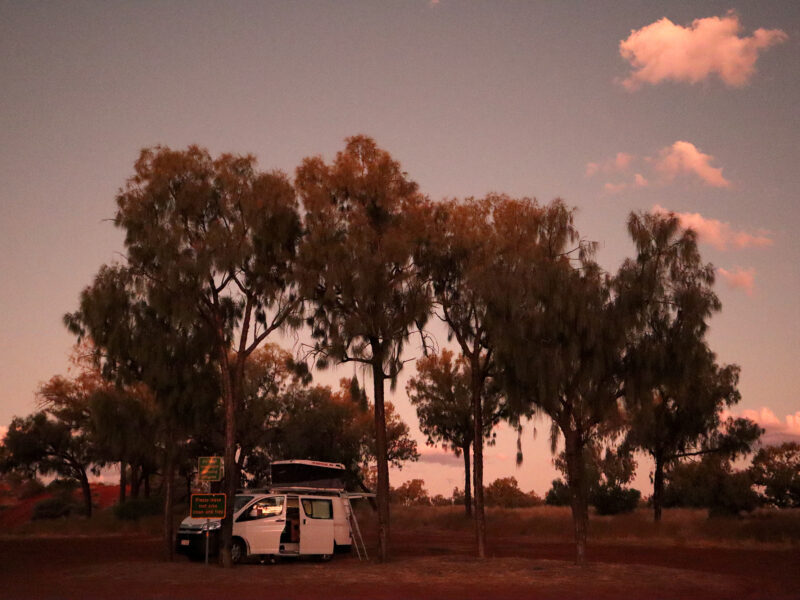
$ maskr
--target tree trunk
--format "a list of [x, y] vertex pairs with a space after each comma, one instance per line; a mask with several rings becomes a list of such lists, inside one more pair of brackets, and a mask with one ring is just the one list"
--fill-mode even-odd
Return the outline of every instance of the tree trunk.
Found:
[[567, 465], [567, 476], [570, 495], [572, 513], [576, 546], [576, 565], [585, 566], [586, 562], [586, 547], [588, 512], [588, 506], [585, 481], [585, 467], [582, 454], [582, 445], [577, 434], [569, 430], [565, 435], [565, 450]]
[[465, 509], [467, 517], [471, 517], [472, 515], [471, 464], [471, 459], [470, 454], [471, 448], [471, 444], [465, 444], [462, 448], [464, 458], [465, 472], [464, 501]]
[[654, 488], [652, 500], [654, 513], [654, 522], [660, 522], [662, 517], [662, 510], [664, 487], [664, 461], [662, 456], [659, 452], [654, 455], [655, 464], [654, 471]]
[[126, 497], [127, 475], [127, 468], [125, 460], [120, 461], [120, 479], [119, 502], [120, 505], [125, 503]]
[[[233, 565], [231, 556], [233, 521], [233, 510], [238, 480], [235, 456], [236, 410], [236, 392], [230, 367], [226, 355], [221, 361], [223, 397], [225, 412], [224, 491], [226, 495], [226, 514], [222, 522], [222, 544], [220, 550], [220, 559], [223, 567], [230, 569]], [[227, 349], [223, 347], [220, 351], [221, 354], [227, 353]]]
[[130, 497], [133, 499], [138, 499], [139, 495], [140, 487], [140, 471], [141, 467], [131, 464], [131, 484]]
[[474, 462], [473, 466], [474, 476], [474, 515], [477, 551], [477, 556], [484, 559], [486, 555], [486, 526], [484, 504], [483, 475], [483, 426], [482, 393], [483, 384], [480, 374], [478, 365], [473, 365], [472, 372], [472, 395], [474, 430], [473, 442], [474, 452]]
[[84, 503], [84, 506], [87, 518], [91, 518], [92, 514], [92, 498], [90, 485], [85, 470], [82, 469], [79, 473], [79, 479], [81, 486]]
[[389, 479], [387, 449], [387, 440], [384, 395], [384, 381], [383, 362], [380, 355], [380, 350], [375, 354], [377, 344], [373, 344], [373, 355], [378, 357], [372, 362], [372, 369], [374, 389], [374, 405], [376, 441], [377, 487], [379, 561], [386, 562], [389, 557], [389, 523], [390, 519], [389, 496]]
[[174, 500], [173, 496], [174, 482], [174, 451], [171, 433], [168, 432], [165, 447], [164, 486], [164, 520], [163, 525], [165, 560], [172, 561], [174, 557], [174, 544], [173, 535], [174, 531], [173, 520], [173, 506]]
[[143, 467], [141, 473], [141, 478], [143, 483], [144, 489], [144, 497], [149, 499], [151, 495], [150, 474], [149, 469]]

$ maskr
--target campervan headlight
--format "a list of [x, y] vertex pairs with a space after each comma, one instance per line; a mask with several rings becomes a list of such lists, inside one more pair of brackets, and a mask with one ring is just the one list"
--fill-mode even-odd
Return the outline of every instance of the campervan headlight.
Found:
[[209, 522], [207, 525], [207, 529], [210, 530], [217, 530], [221, 528], [222, 522], [220, 521], [212, 521], [214, 522]]

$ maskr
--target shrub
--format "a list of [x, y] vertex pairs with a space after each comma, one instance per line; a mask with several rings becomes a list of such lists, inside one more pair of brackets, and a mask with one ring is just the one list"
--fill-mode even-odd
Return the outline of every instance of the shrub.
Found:
[[17, 495], [19, 499], [24, 499], [31, 498], [40, 494], [45, 490], [44, 484], [36, 478], [26, 480], [20, 484]]
[[533, 492], [529, 493], [523, 492], [519, 487], [516, 478], [511, 477], [497, 479], [484, 489], [485, 505], [509, 508], [516, 508], [536, 506], [543, 502]]
[[570, 505], [570, 493], [567, 485], [562, 479], [557, 479], [552, 481], [552, 486], [545, 496], [545, 504], [553, 506], [566, 506]]
[[637, 508], [641, 495], [638, 489], [627, 489], [617, 485], [606, 485], [598, 485], [593, 491], [590, 497], [590, 502], [595, 508], [598, 514], [603, 515], [612, 515], [632, 512]]
[[124, 520], [134, 521], [146, 516], [151, 516], [161, 514], [163, 510], [163, 498], [152, 497], [150, 498], [140, 498], [130, 499], [123, 503], [114, 505], [113, 512], [117, 519]]
[[54, 519], [66, 517], [72, 514], [81, 514], [80, 506], [67, 496], [59, 495], [40, 501], [34, 506], [32, 520], [49, 519]]

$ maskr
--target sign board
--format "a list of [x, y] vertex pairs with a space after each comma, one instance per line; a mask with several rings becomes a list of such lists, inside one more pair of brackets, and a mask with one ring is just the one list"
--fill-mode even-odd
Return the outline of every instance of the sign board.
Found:
[[222, 479], [223, 467], [222, 457], [216, 456], [209, 457], [198, 457], [198, 479], [201, 481], [219, 481]]
[[226, 494], [191, 494], [190, 515], [193, 518], [212, 518], [216, 519], [225, 517], [226, 507]]

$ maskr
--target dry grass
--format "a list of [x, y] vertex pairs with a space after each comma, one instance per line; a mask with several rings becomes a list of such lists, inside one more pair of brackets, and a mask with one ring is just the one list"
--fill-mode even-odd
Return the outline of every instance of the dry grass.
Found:
[[[655, 523], [650, 509], [639, 509], [633, 513], [611, 516], [590, 515], [589, 535], [592, 540], [608, 543], [616, 542], [698, 546], [709, 545], [736, 545], [761, 544], [800, 545], [800, 510], [760, 510], [743, 517], [721, 517], [709, 518], [706, 509], [666, 509], [660, 523]], [[493, 508], [487, 510], [487, 523], [493, 536], [506, 536], [521, 535], [534, 537], [541, 541], [568, 542], [573, 539], [571, 513], [568, 507], [539, 506], [530, 508], [511, 509]], [[472, 522], [466, 518], [462, 507], [394, 507], [392, 514], [392, 527], [467, 532], [472, 530]], [[362, 512], [362, 518], [371, 521], [373, 517]]]

